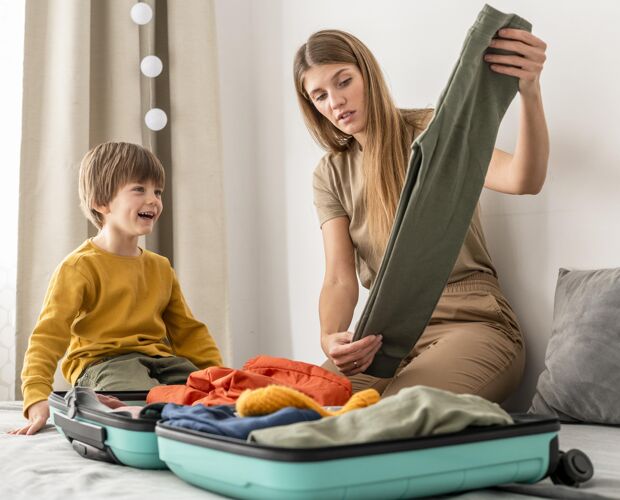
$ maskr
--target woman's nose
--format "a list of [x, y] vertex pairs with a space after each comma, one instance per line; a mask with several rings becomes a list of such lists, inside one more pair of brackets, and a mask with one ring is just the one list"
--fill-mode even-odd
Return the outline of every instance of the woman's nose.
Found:
[[332, 109], [336, 109], [344, 105], [346, 101], [345, 96], [340, 93], [332, 93], [330, 97], [330, 101]]

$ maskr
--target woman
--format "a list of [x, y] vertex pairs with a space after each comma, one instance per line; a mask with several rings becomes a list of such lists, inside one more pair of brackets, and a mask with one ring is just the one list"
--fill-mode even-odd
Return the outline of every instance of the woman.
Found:
[[[390, 232], [404, 180], [411, 143], [426, 128], [433, 110], [399, 110], [393, 103], [378, 64], [368, 48], [355, 37], [342, 31], [328, 30], [313, 34], [297, 52], [294, 65], [294, 77], [299, 103], [310, 133], [327, 152], [314, 172], [314, 196], [323, 234], [326, 268], [319, 304], [322, 348], [328, 358], [325, 367], [350, 377], [355, 391], [373, 386], [386, 397], [412, 385], [426, 385], [461, 393], [475, 394], [500, 403], [517, 387], [522, 375], [525, 358], [523, 338], [513, 311], [500, 290], [495, 269], [488, 253], [477, 207], [447, 285], [424, 332], [393, 378], [381, 379], [363, 374], [381, 345], [381, 334], [373, 335], [354, 342], [349, 327], [358, 298], [357, 272], [363, 287], [370, 288], [378, 271]], [[511, 194], [536, 194], [542, 189], [546, 174], [549, 146], [540, 90], [539, 79], [545, 59], [545, 43], [525, 30], [502, 29], [491, 43], [491, 47], [512, 51], [518, 55], [486, 54], [485, 59], [493, 71], [518, 78], [521, 97], [520, 131], [514, 156], [495, 148], [483, 186], [496, 191]]]

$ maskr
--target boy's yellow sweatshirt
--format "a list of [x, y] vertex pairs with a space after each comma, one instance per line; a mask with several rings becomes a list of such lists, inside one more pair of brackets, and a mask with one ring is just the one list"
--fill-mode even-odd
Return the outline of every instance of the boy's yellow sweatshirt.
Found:
[[183, 356], [200, 368], [222, 364], [220, 353], [206, 326], [194, 318], [183, 296], [174, 271], [166, 258], [146, 250], [136, 257], [119, 256], [102, 250], [88, 240], [61, 262], [52, 276], [38, 321], [30, 338], [22, 373], [22, 386], [25, 413], [30, 405], [47, 398], [52, 390], [53, 377], [59, 360], [67, 352], [62, 368], [63, 376], [74, 385], [85, 367], [100, 358], [136, 352], [151, 356]]

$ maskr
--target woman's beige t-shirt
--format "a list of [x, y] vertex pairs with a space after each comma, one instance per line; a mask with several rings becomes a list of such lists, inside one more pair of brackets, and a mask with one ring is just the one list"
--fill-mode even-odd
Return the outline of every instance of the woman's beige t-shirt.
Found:
[[[362, 160], [363, 154], [355, 141], [352, 147], [344, 152], [326, 154], [315, 169], [313, 178], [314, 198], [320, 225], [335, 217], [346, 216], [350, 219], [349, 231], [355, 250], [356, 266], [360, 281], [364, 287], [370, 288], [380, 267], [381, 257], [372, 253], [364, 199]], [[477, 272], [483, 272], [497, 276], [487, 248], [480, 220], [479, 205], [477, 205], [463, 244], [447, 283], [453, 283]]]

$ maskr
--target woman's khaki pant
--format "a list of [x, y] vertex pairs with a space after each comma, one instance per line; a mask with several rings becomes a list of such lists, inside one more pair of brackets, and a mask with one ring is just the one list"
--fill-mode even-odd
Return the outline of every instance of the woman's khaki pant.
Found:
[[[396, 394], [400, 389], [417, 385], [424, 385], [460, 393], [476, 394], [494, 402], [502, 402], [517, 388], [522, 376], [525, 359], [524, 342], [514, 313], [501, 292], [495, 277], [484, 273], [476, 273], [466, 279], [447, 285], [433, 313], [431, 320], [411, 352], [401, 363], [394, 376], [390, 378], [380, 378], [365, 374], [359, 374], [350, 378], [355, 392], [368, 388], [375, 388], [384, 396]], [[340, 373], [336, 366], [328, 360], [323, 367], [335, 373]]]

